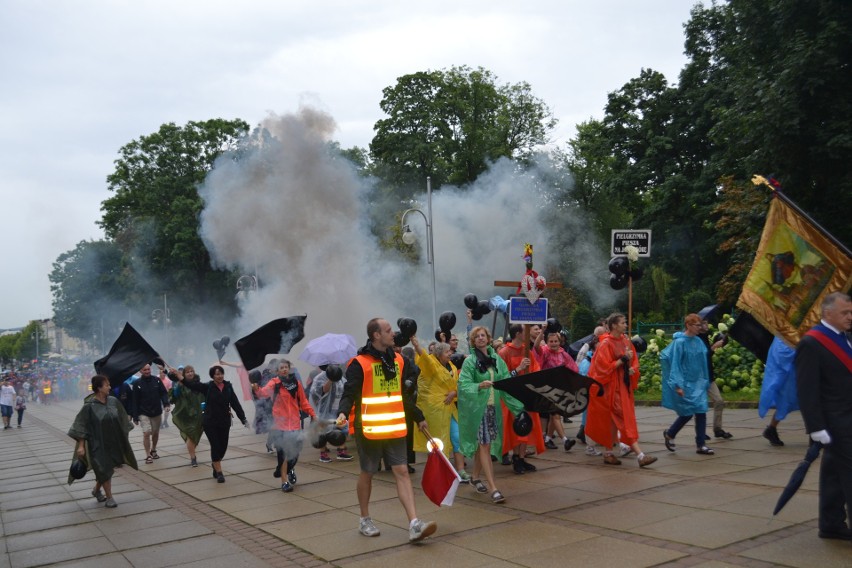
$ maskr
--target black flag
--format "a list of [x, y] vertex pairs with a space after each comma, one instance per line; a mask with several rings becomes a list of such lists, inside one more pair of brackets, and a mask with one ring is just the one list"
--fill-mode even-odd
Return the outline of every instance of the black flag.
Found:
[[267, 354], [287, 354], [293, 346], [304, 338], [304, 326], [307, 315], [304, 316], [293, 316], [274, 320], [262, 326], [248, 335], [238, 340], [234, 344], [246, 369], [250, 370], [262, 365]]
[[94, 362], [95, 373], [109, 377], [111, 387], [115, 387], [121, 384], [124, 380], [150, 362], [157, 360], [162, 361], [157, 351], [127, 322], [124, 328], [106, 356]]
[[773, 334], [747, 312], [741, 312], [737, 317], [734, 323], [729, 330], [729, 335], [751, 352], [764, 363], [766, 362], [770, 346], [774, 338]]
[[[524, 404], [526, 410], [536, 412], [554, 412], [567, 417], [582, 413], [588, 407], [589, 395], [589, 388], [593, 383], [600, 384], [590, 378], [575, 372], [565, 367], [557, 367], [494, 382], [494, 388], [504, 391]], [[603, 390], [601, 386], [601, 395]]]

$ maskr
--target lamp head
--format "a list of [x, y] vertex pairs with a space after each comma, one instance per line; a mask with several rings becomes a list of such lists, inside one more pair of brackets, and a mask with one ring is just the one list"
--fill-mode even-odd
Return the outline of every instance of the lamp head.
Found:
[[409, 226], [405, 225], [403, 228], [402, 241], [407, 245], [413, 245], [416, 241], [416, 235], [411, 231]]

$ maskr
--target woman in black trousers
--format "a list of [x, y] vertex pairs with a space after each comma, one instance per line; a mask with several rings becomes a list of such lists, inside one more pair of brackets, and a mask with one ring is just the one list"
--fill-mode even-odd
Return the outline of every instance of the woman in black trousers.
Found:
[[203, 428], [211, 447], [211, 458], [213, 470], [213, 477], [220, 483], [224, 483], [225, 479], [221, 467], [221, 461], [227, 450], [232, 419], [231, 410], [233, 410], [244, 426], [248, 427], [246, 416], [230, 382], [224, 380], [224, 368], [219, 365], [215, 365], [208, 370], [213, 382], [202, 383], [198, 381], [186, 382], [181, 381], [182, 385], [190, 390], [205, 395], [205, 399], [202, 403], [203, 419]]

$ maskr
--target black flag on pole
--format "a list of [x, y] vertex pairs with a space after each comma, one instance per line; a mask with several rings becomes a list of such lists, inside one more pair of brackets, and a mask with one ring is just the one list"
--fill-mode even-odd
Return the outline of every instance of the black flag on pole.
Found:
[[[593, 383], [600, 385], [597, 381], [573, 371], [565, 367], [557, 367], [549, 369], [494, 382], [494, 388], [504, 391], [524, 404], [526, 410], [536, 412], [554, 412], [567, 417], [573, 416], [581, 413], [587, 408], [589, 400], [589, 388]], [[603, 393], [603, 387], [599, 393]]]
[[303, 316], [293, 316], [274, 320], [262, 326], [248, 335], [238, 340], [234, 344], [246, 369], [250, 370], [262, 365], [268, 354], [287, 354], [293, 346], [304, 338], [304, 326], [307, 315]]
[[124, 380], [147, 364], [155, 360], [162, 361], [158, 353], [130, 324], [126, 323], [121, 333], [106, 356], [94, 362], [95, 373], [109, 377], [111, 387], [115, 387], [121, 384]]

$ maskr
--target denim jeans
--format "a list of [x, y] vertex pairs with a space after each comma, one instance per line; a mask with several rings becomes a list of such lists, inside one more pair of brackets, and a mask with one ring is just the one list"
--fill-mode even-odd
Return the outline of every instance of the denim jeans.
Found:
[[677, 434], [694, 416], [695, 420], [695, 429], [696, 435], [695, 439], [697, 448], [705, 447], [706, 421], [706, 413], [696, 413], [695, 415], [685, 416], [678, 416], [672, 425], [668, 428], [667, 433], [670, 438], [675, 438]]

